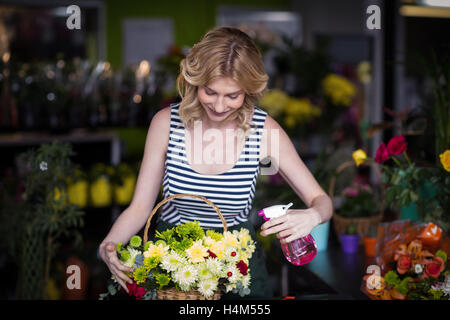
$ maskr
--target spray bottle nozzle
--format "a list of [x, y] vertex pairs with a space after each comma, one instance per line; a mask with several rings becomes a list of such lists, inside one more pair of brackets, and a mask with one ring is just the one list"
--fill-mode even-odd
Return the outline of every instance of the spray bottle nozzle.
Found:
[[287, 205], [276, 205], [269, 207], [263, 209], [258, 212], [258, 215], [263, 217], [265, 221], [284, 215], [287, 211], [287, 209], [291, 207], [293, 204], [292, 202]]

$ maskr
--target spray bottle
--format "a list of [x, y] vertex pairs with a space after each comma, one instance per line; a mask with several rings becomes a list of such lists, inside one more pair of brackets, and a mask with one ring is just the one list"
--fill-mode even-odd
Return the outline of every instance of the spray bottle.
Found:
[[[317, 247], [315, 241], [310, 234], [304, 237], [294, 240], [288, 243], [281, 244], [281, 248], [287, 260], [294, 265], [303, 265], [313, 260], [317, 253]], [[290, 203], [287, 205], [276, 205], [269, 207], [263, 209], [258, 212], [258, 215], [263, 217], [265, 221], [267, 221], [273, 218], [279, 217], [287, 213], [287, 211], [294, 203]]]

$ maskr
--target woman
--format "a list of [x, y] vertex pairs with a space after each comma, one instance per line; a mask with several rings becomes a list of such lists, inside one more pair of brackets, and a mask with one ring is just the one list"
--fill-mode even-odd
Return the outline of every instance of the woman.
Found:
[[[268, 221], [262, 225], [262, 237], [276, 233], [282, 242], [288, 242], [307, 235], [317, 225], [330, 219], [332, 214], [331, 200], [321, 188], [298, 155], [291, 141], [279, 124], [264, 111], [255, 105], [266, 89], [268, 77], [265, 72], [261, 54], [251, 39], [237, 28], [217, 27], [207, 33], [200, 42], [193, 46], [187, 56], [181, 63], [177, 85], [182, 101], [158, 112], [152, 120], [147, 137], [143, 159], [133, 199], [128, 208], [121, 214], [100, 246], [100, 255], [123, 288], [127, 290], [125, 283], [133, 281], [124, 273], [132, 270], [119, 262], [115, 249], [117, 241], [125, 243], [142, 228], [154, 206], [162, 183], [164, 198], [176, 193], [198, 194], [209, 199], [220, 209], [230, 230], [247, 227], [256, 240], [255, 231], [247, 218], [251, 208], [257, 176], [261, 171], [259, 161], [270, 157], [272, 164], [272, 172], [278, 171], [309, 208], [305, 210], [289, 209], [287, 215]], [[188, 221], [199, 221], [203, 228], [220, 229], [223, 225], [213, 208], [195, 198], [185, 197], [171, 200], [163, 205], [156, 229], [160, 231]], [[251, 296], [256, 297], [268, 297], [272, 294], [260, 244], [250, 260], [251, 280]]]

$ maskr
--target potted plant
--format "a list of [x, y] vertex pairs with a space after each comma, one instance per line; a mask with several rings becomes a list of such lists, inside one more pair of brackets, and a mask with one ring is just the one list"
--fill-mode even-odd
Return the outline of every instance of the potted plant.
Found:
[[371, 257], [375, 256], [376, 254], [377, 238], [377, 234], [376, 229], [374, 225], [372, 225], [369, 230], [369, 233], [365, 236], [363, 238], [364, 247], [366, 256]]
[[[336, 201], [335, 207], [336, 211], [332, 219], [334, 227], [338, 235], [345, 233], [351, 224], [355, 224], [356, 231], [359, 235], [361, 240], [368, 233], [371, 226], [376, 226], [382, 220], [384, 209], [384, 191], [381, 187], [380, 192], [376, 192], [373, 187], [366, 183], [355, 181], [349, 186], [343, 189], [339, 195], [335, 197], [334, 191], [336, 183], [336, 176], [344, 170], [344, 169], [355, 165], [355, 161], [347, 161], [340, 165], [336, 170], [336, 174], [331, 178], [329, 192], [330, 197]], [[377, 170], [376, 172], [380, 174]]]
[[345, 232], [345, 233], [339, 235], [341, 246], [343, 252], [346, 253], [352, 254], [357, 252], [358, 250], [360, 238], [359, 234], [357, 232], [356, 228], [356, 224], [355, 222], [351, 222]]
[[[448, 162], [446, 155], [450, 154], [447, 150], [440, 154], [440, 167], [433, 167], [419, 166], [408, 157], [406, 141], [404, 136], [394, 136], [386, 146], [383, 141], [377, 149], [375, 159], [368, 158], [362, 149], [358, 150], [353, 153], [354, 158], [357, 163], [371, 164], [378, 163], [382, 169], [382, 181], [386, 188], [385, 193], [386, 205], [394, 209], [400, 209], [402, 219], [435, 221], [443, 225], [446, 232], [448, 230], [449, 218], [445, 213], [448, 208], [448, 192], [450, 185], [450, 179], [447, 166]], [[388, 165], [388, 161], [392, 161], [392, 165]]]

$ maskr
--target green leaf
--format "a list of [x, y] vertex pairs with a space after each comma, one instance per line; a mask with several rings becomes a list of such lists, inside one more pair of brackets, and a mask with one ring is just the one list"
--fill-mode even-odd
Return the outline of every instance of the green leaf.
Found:
[[409, 194], [410, 198], [412, 202], [417, 202], [419, 200], [419, 196], [414, 191], [410, 191]]

